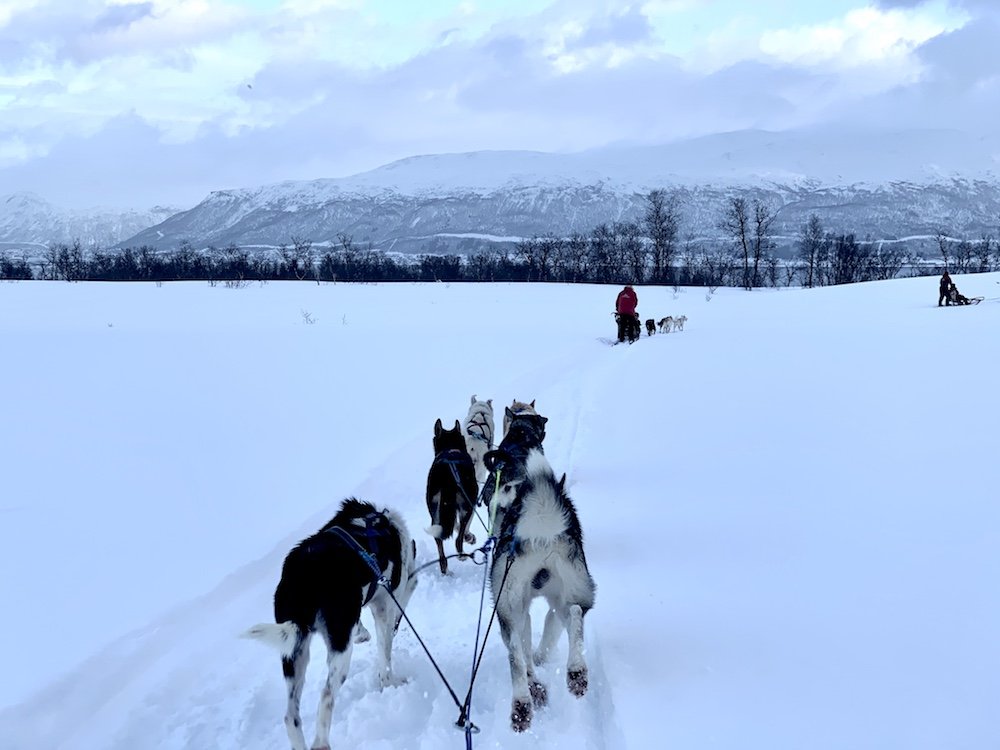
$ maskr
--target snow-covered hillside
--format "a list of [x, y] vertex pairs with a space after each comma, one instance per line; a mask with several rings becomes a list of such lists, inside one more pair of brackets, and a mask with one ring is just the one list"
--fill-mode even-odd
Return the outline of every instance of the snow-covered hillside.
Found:
[[830, 230], [886, 239], [941, 231], [977, 239], [985, 232], [995, 233], [1000, 204], [1000, 141], [973, 138], [958, 131], [920, 130], [886, 133], [805, 130], [785, 132], [741, 131], [653, 146], [623, 146], [567, 154], [501, 151], [411, 157], [356, 176], [215, 191], [196, 206], [126, 240], [123, 245], [175, 248], [184, 239], [200, 246], [291, 244], [293, 237], [328, 244], [344, 233], [380, 249], [408, 252], [445, 251], [471, 252], [491, 245], [483, 234], [512, 241], [537, 234], [587, 232], [600, 223], [641, 218], [649, 189], [675, 189], [683, 201], [683, 235], [714, 233], [727, 198], [735, 192], [754, 194], [781, 208], [774, 229], [777, 234], [795, 237], [812, 212], [820, 216]]
[[78, 240], [86, 248], [93, 246], [108, 248], [150, 226], [161, 222], [176, 213], [178, 209], [158, 206], [145, 211], [102, 208], [66, 210], [56, 206], [31, 192], [0, 195], [0, 252], [6, 249], [23, 250], [30, 253], [43, 250], [53, 243], [72, 243]]
[[[995, 499], [995, 332], [1000, 321], [1000, 273], [955, 278], [962, 292], [988, 298], [976, 307], [938, 309], [936, 278], [911, 279], [835, 288], [762, 291], [638, 288], [641, 316], [688, 315], [686, 331], [649, 337], [632, 346], [607, 346], [616, 287], [587, 286], [271, 284], [234, 289], [197, 284], [3, 284], [0, 307], [6, 366], [0, 373], [5, 428], [0, 434], [0, 555], [4, 678], [0, 686], [0, 746], [6, 750], [284, 749], [284, 685], [276, 655], [237, 634], [270, 616], [273, 589], [288, 547], [323, 524], [348, 494], [400, 509], [417, 540], [420, 561], [433, 559], [424, 494], [434, 420], [462, 419], [472, 394], [502, 404], [531, 398], [549, 419], [545, 452], [557, 473], [565, 472], [582, 524], [598, 599], [584, 626], [592, 690], [578, 701], [564, 689], [565, 638], [542, 673], [552, 701], [524, 736], [509, 729], [510, 683], [505, 651], [494, 629], [473, 700], [474, 748], [725, 748], [735, 750], [987, 748], [1000, 744], [994, 705], [1000, 689], [1000, 608], [994, 588], [1000, 569], [1000, 514]], [[465, 747], [448, 694], [405, 625], [396, 640], [394, 667], [407, 684], [377, 692], [372, 644], [359, 645], [334, 713], [333, 747], [436, 750]], [[446, 578], [424, 571], [408, 613], [458, 692], [467, 687], [482, 576], [470, 561]], [[303, 705], [310, 734], [325, 659], [317, 642]]]

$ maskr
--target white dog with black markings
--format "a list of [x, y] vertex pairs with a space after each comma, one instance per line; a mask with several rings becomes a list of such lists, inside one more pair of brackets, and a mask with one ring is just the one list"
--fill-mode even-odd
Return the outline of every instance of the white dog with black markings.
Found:
[[478, 401], [474, 393], [463, 426], [463, 432], [467, 449], [475, 464], [475, 473], [477, 482], [480, 486], [485, 480], [488, 472], [484, 462], [484, 457], [487, 452], [493, 449], [494, 433], [494, 414], [492, 404], [492, 399]]
[[[569, 643], [566, 675], [568, 690], [577, 697], [584, 695], [588, 686], [588, 670], [584, 659], [583, 636], [583, 618], [594, 605], [596, 587], [587, 567], [580, 524], [574, 506], [565, 489], [565, 474], [558, 482], [542, 451], [534, 449], [527, 454], [521, 479], [502, 484], [492, 501], [500, 531], [490, 573], [491, 587], [502, 637], [508, 649], [513, 692], [511, 722], [513, 730], [521, 733], [530, 726], [534, 707], [547, 704], [547, 689], [535, 678], [534, 665], [543, 663], [563, 630], [567, 630]], [[530, 602], [540, 596], [547, 600], [549, 608], [538, 650], [532, 656]]]

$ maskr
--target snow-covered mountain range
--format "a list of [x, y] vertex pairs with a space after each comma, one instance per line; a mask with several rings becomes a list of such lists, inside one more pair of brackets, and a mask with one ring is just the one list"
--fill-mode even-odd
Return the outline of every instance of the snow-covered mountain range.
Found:
[[[812, 212], [819, 215], [829, 230], [886, 239], [938, 233], [973, 238], [996, 232], [1000, 214], [1000, 137], [980, 138], [959, 131], [921, 130], [878, 134], [841, 130], [785, 132], [739, 131], [655, 146], [617, 146], [569, 154], [516, 151], [490, 151], [410, 157], [358, 175], [216, 191], [190, 210], [175, 213], [118, 240], [120, 245], [171, 248], [186, 240], [197, 246], [277, 246], [298, 239], [334, 244], [341, 233], [380, 249], [400, 251], [472, 251], [488, 244], [548, 233], [587, 232], [599, 223], [640, 218], [649, 189], [676, 190], [683, 202], [683, 235], [714, 237], [724, 203], [734, 193], [764, 198], [779, 209], [774, 232], [793, 238]], [[1, 218], [0, 241], [17, 241]]]
[[26, 250], [44, 248], [53, 243], [71, 243], [78, 240], [86, 247], [110, 247], [153, 225], [158, 224], [177, 212], [178, 208], [157, 206], [146, 210], [118, 210], [110, 208], [82, 209], [63, 209], [32, 193], [21, 192], [0, 196], [0, 248], [22, 248]]

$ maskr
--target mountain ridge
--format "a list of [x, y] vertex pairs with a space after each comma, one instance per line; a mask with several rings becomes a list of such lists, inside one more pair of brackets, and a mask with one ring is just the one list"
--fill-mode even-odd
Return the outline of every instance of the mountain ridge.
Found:
[[[648, 191], [658, 188], [675, 192], [681, 200], [682, 234], [705, 235], [715, 228], [728, 199], [735, 193], [761, 198], [777, 208], [774, 233], [793, 236], [814, 212], [828, 229], [885, 239], [938, 233], [976, 237], [995, 231], [1000, 211], [1000, 137], [977, 137], [957, 130], [918, 129], [879, 133], [827, 129], [778, 132], [748, 130], [708, 135], [666, 144], [612, 146], [573, 153], [492, 150], [410, 156], [352, 176], [290, 181], [213, 191], [194, 207], [170, 214], [114, 242], [117, 247], [146, 245], [165, 250], [186, 241], [197, 247], [236, 245], [274, 247], [305, 239], [318, 245], [336, 244], [342, 234], [378, 249], [405, 252], [471, 252], [533, 235], [587, 232], [599, 224], [640, 218]], [[0, 212], [0, 243], [9, 239]]]

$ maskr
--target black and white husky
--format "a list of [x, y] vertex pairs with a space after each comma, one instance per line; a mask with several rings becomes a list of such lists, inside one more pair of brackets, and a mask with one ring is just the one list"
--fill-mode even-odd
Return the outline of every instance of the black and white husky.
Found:
[[463, 430], [467, 449], [474, 462], [477, 482], [481, 484], [486, 478], [487, 472], [484, 462], [484, 457], [487, 452], [493, 449], [494, 433], [494, 415], [491, 398], [482, 402], [472, 395], [469, 409], [463, 425]]
[[294, 547], [286, 557], [274, 597], [275, 624], [258, 624], [245, 633], [246, 637], [260, 640], [279, 649], [287, 690], [286, 730], [293, 750], [306, 750], [300, 714], [300, 704], [312, 633], [319, 632], [328, 648], [328, 674], [319, 705], [313, 750], [329, 750], [329, 735], [336, 694], [348, 674], [355, 630], [360, 626], [361, 609], [367, 605], [373, 616], [378, 642], [378, 674], [381, 687], [391, 684], [391, 647], [402, 613], [383, 586], [377, 585], [375, 573], [359, 552], [359, 546], [375, 560], [400, 606], [405, 607], [416, 585], [415, 546], [401, 516], [390, 510], [377, 511], [373, 505], [350, 498], [323, 528]]
[[505, 438], [509, 431], [511, 420], [515, 414], [537, 414], [534, 398], [531, 402], [525, 402], [514, 399], [510, 407], [505, 407], [505, 411], [503, 423], [503, 434]]
[[525, 461], [530, 451], [535, 450], [543, 451], [542, 445], [545, 437], [545, 428], [548, 418], [533, 412], [514, 412], [512, 407], [505, 407], [504, 421], [506, 426], [505, 435], [497, 449], [487, 453], [484, 460], [488, 473], [487, 479], [480, 492], [479, 503], [489, 507], [494, 494], [498, 473], [505, 482], [522, 478], [525, 470]]
[[[513, 692], [511, 719], [513, 731], [522, 732], [530, 726], [534, 706], [543, 706], [547, 701], [546, 687], [535, 678], [534, 665], [543, 663], [563, 630], [567, 630], [569, 643], [566, 677], [569, 691], [578, 697], [584, 695], [588, 686], [588, 671], [583, 652], [583, 618], [594, 605], [596, 586], [589, 572], [584, 553], [581, 527], [574, 507], [565, 489], [565, 474], [558, 482], [542, 451], [536, 449], [528, 452], [522, 478], [501, 484], [495, 498], [499, 531], [497, 546], [490, 572], [491, 588], [503, 640], [508, 649]], [[530, 606], [535, 597], [544, 597], [550, 605], [538, 650], [532, 656]]]
[[435, 422], [433, 442], [435, 456], [428, 473], [426, 492], [426, 501], [432, 524], [426, 531], [435, 539], [442, 574], [447, 574], [447, 560], [442, 542], [455, 534], [457, 524], [456, 551], [461, 557], [464, 553], [464, 543], [475, 544], [477, 538], [467, 530], [474, 513], [478, 487], [476, 481], [474, 464], [466, 448], [466, 443], [457, 419], [451, 430], [445, 430], [440, 419]]

